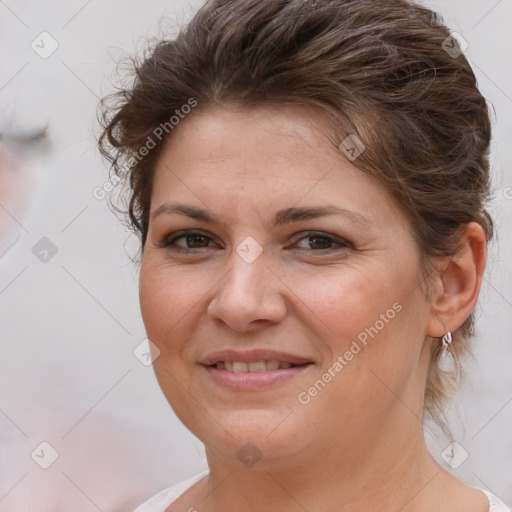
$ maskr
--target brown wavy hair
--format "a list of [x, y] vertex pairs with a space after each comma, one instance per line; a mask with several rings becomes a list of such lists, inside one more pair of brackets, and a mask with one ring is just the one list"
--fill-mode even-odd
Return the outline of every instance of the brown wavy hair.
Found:
[[[155, 166], [164, 143], [173, 133], [168, 121], [193, 99], [198, 110], [235, 104], [242, 109], [269, 106], [304, 105], [325, 117], [332, 129], [332, 142], [338, 146], [349, 134], [356, 134], [367, 149], [352, 163], [384, 183], [410, 221], [416, 241], [422, 252], [421, 270], [425, 293], [429, 297], [428, 277], [435, 268], [436, 258], [455, 255], [460, 247], [460, 236], [467, 223], [474, 221], [482, 225], [488, 242], [493, 238], [493, 222], [484, 204], [490, 199], [489, 154], [491, 127], [487, 103], [479, 90], [472, 68], [440, 16], [428, 8], [403, 0], [209, 0], [177, 35], [149, 45], [141, 59], [131, 58], [133, 79], [129, 85], [100, 100], [98, 117], [103, 130], [99, 139], [99, 150], [109, 163], [115, 179], [129, 187], [128, 200], [121, 209], [128, 224], [140, 238], [142, 255], [148, 230], [151, 190]], [[468, 341], [474, 334], [474, 313], [453, 334], [452, 353], [457, 364], [454, 372], [443, 372], [437, 364], [442, 350], [439, 340], [432, 344], [432, 356], [425, 392], [425, 412], [447, 432], [443, 405], [454, 394], [462, 374], [461, 357], [470, 353]], [[141, 158], [141, 148], [148, 144], [149, 137], [156, 145]], [[167, 126], [164, 137], [155, 137], [155, 127]]]

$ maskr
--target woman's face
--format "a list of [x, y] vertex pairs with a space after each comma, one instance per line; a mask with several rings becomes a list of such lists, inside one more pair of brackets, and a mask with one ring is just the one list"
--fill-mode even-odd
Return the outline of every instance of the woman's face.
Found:
[[[217, 109], [195, 113], [176, 127], [159, 160], [153, 185], [149, 228], [140, 275], [140, 304], [147, 335], [160, 351], [153, 364], [161, 388], [178, 417], [207, 447], [211, 455], [238, 466], [261, 457], [260, 464], [317, 458], [338, 451], [341, 457], [353, 452], [354, 442], [362, 449], [379, 435], [402, 436], [412, 428], [421, 429], [422, 401], [429, 359], [426, 340], [430, 309], [419, 283], [419, 253], [407, 221], [381, 183], [356, 168], [328, 139], [310, 112], [299, 107], [235, 112]], [[279, 360], [284, 363], [294, 360], [305, 365], [263, 372], [262, 361]], [[214, 355], [226, 349], [240, 354]], [[275, 351], [280, 353], [247, 353], [254, 350]], [[206, 368], [220, 359], [219, 368]], [[183, 205], [182, 212], [171, 211], [177, 205]]]

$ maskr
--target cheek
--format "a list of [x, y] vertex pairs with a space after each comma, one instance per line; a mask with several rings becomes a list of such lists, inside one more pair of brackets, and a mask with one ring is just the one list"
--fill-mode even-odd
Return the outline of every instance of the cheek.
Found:
[[424, 340], [424, 328], [426, 324], [427, 304], [419, 289], [414, 289], [415, 278], [412, 271], [409, 277], [405, 272], [382, 273], [374, 272], [367, 274], [355, 273], [345, 279], [331, 280], [323, 295], [323, 305], [318, 303], [316, 307], [323, 320], [336, 334], [330, 337], [331, 362], [327, 362], [324, 371], [329, 369], [336, 375], [326, 389], [323, 397], [329, 408], [334, 407], [344, 415], [359, 417], [378, 415], [396, 399], [393, 393], [402, 393], [406, 389], [417, 366]]
[[[188, 265], [171, 265], [167, 262], [163, 262], [148, 254], [147, 259], [142, 263], [139, 280], [139, 297], [141, 313], [148, 338], [159, 348], [163, 357], [158, 359], [165, 360], [177, 367], [180, 361], [188, 359], [190, 355], [187, 343], [193, 330], [197, 328], [207, 306], [205, 302], [205, 295], [218, 280], [218, 274], [209, 270], [202, 271], [198, 268], [192, 271]], [[176, 357], [180, 353], [180, 358]]]
[[351, 288], [352, 284], [363, 284], [355, 280], [340, 282], [336, 287], [339, 293], [325, 293], [324, 310], [319, 302], [315, 310], [336, 334], [322, 340], [327, 355], [321, 371], [301, 389], [300, 403], [310, 402], [302, 410], [308, 422], [312, 417], [321, 418], [326, 416], [326, 411], [337, 420], [325, 428], [332, 428], [334, 436], [341, 422], [348, 432], [361, 430], [361, 425], [378, 425], [396, 401], [396, 395], [403, 396], [409, 388], [415, 386], [414, 376], [423, 341], [421, 333], [421, 314], [417, 314], [421, 305], [411, 297], [400, 296], [395, 285], [391, 290], [387, 287]]
[[304, 276], [295, 280], [293, 291], [305, 301], [300, 318], [320, 341], [320, 348], [325, 354], [321, 372], [329, 372], [336, 377], [324, 374], [330, 383], [324, 398], [348, 411], [357, 412], [363, 403], [376, 405], [388, 391], [386, 387], [379, 383], [378, 376], [393, 389], [399, 389], [408, 378], [411, 369], [416, 366], [423, 342], [423, 329], [426, 318], [426, 303], [417, 289], [412, 294], [416, 281], [415, 266], [383, 265], [362, 268], [348, 267], [342, 271], [338, 270], [321, 277]]
[[[364, 341], [369, 329], [373, 334], [375, 325], [379, 332], [387, 330], [395, 323], [403, 306], [404, 290], [407, 288], [404, 275], [401, 280], [396, 271], [392, 275], [387, 267], [374, 265], [365, 267], [348, 266], [342, 269], [336, 268], [331, 272], [323, 270], [313, 275], [303, 275], [293, 281], [292, 289], [304, 302], [302, 320], [312, 321], [311, 327], [325, 340], [331, 340], [330, 347], [338, 352], [347, 350], [353, 340]], [[309, 309], [312, 313], [306, 314]]]
[[165, 342], [173, 336], [173, 326], [179, 327], [179, 321], [191, 307], [187, 300], [187, 290], [190, 290], [190, 282], [188, 288], [182, 281], [178, 272], [173, 269], [154, 264], [148, 258], [142, 265], [139, 280], [139, 298], [142, 317], [148, 337], [162, 350], [169, 350], [170, 343]]

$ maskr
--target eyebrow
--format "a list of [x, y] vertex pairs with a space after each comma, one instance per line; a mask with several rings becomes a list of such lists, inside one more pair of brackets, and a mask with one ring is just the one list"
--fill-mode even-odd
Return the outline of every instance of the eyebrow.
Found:
[[[332, 205], [324, 206], [302, 207], [295, 207], [287, 208], [277, 211], [273, 219], [272, 226], [275, 227], [295, 222], [317, 218], [332, 215], [343, 215], [355, 222], [364, 224], [371, 225], [372, 221], [360, 213], [340, 207]], [[211, 211], [193, 206], [176, 203], [164, 203], [151, 214], [151, 220], [164, 213], [176, 213], [187, 216], [194, 219], [208, 223], [215, 223], [226, 228], [228, 227], [222, 219]]]

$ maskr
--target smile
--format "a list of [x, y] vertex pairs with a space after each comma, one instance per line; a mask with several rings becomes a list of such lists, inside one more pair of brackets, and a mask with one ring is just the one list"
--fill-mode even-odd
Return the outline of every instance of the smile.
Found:
[[237, 361], [231, 362], [229, 361], [219, 362], [211, 366], [207, 366], [201, 365], [209, 376], [211, 382], [215, 383], [221, 387], [239, 391], [251, 391], [269, 388], [278, 384], [283, 383], [299, 376], [314, 364], [312, 363], [297, 365], [287, 362], [280, 362], [276, 360], [268, 361], [257, 361], [249, 363]]
[[289, 362], [274, 360], [269, 360], [267, 361], [246, 362], [244, 361], [220, 361], [213, 365], [211, 365], [217, 369], [236, 373], [247, 372], [257, 372], [272, 371], [280, 369], [285, 369], [297, 366]]

